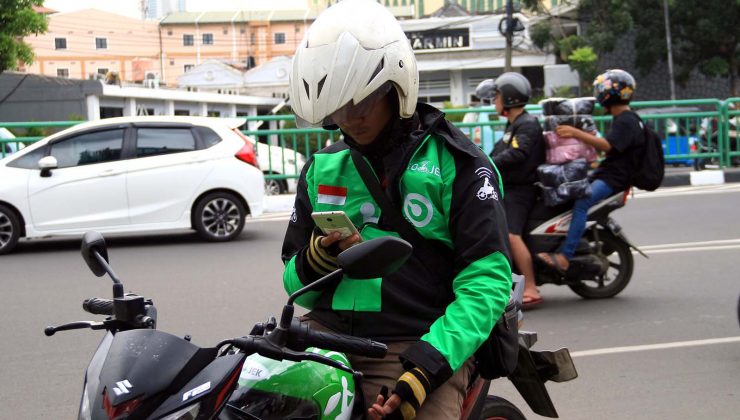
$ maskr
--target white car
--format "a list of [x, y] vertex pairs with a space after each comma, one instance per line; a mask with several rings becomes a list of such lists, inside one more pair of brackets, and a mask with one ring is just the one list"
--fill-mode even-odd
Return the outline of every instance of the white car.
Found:
[[10, 252], [22, 236], [28, 239], [56, 236], [79, 236], [90, 229], [105, 233], [127, 233], [187, 228], [193, 228], [205, 239], [211, 241], [227, 241], [237, 237], [243, 228], [246, 215], [259, 216], [264, 209], [264, 179], [253, 147], [237, 129], [245, 120], [189, 117], [125, 117], [100, 120], [80, 124], [43, 139], [0, 161], [0, 254]]
[[[266, 144], [257, 141], [257, 154], [259, 163], [264, 175], [283, 175], [287, 177], [271, 178], [266, 178], [265, 183], [266, 195], [272, 195], [291, 193], [296, 193], [297, 180], [306, 161], [305, 156], [289, 148]], [[256, 143], [252, 137], [244, 136], [253, 143]]]

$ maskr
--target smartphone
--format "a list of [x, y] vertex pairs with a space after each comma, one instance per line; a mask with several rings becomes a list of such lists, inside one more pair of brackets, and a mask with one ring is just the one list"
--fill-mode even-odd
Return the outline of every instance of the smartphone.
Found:
[[312, 213], [312, 217], [317, 225], [326, 236], [334, 232], [339, 232], [341, 235], [341, 239], [345, 239], [357, 233], [360, 236], [358, 231], [351, 221], [343, 211], [331, 211], [327, 212], [316, 212]]

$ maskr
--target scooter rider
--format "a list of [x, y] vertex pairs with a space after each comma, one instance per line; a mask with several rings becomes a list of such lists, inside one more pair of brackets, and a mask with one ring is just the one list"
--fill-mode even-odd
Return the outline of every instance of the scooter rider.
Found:
[[504, 204], [506, 209], [510, 245], [515, 266], [525, 279], [525, 286], [523, 294], [523, 309], [543, 302], [536, 285], [535, 273], [531, 254], [522, 238], [529, 215], [537, 199], [538, 189], [534, 184], [537, 180], [537, 167], [545, 162], [545, 145], [541, 126], [538, 120], [524, 109], [531, 96], [531, 87], [529, 82], [523, 75], [507, 71], [493, 81], [489, 80], [482, 82], [476, 90], [476, 95], [483, 99], [492, 97], [498, 114], [507, 118], [507, 124], [503, 139], [494, 146], [491, 156], [495, 164], [501, 171], [505, 194]]
[[585, 229], [588, 209], [596, 203], [616, 192], [625, 190], [629, 187], [632, 175], [635, 170], [636, 154], [645, 146], [645, 140], [642, 122], [637, 114], [631, 111], [629, 104], [636, 88], [635, 78], [627, 72], [619, 69], [605, 71], [594, 80], [594, 95], [598, 103], [610, 114], [614, 117], [611, 129], [604, 139], [573, 127], [564, 125], [557, 126], [557, 134], [562, 137], [573, 137], [606, 153], [606, 157], [590, 177], [591, 195], [575, 202], [567, 236], [558, 253], [540, 253], [537, 258], [560, 272], [565, 272], [568, 268]]
[[[344, 211], [365, 239], [396, 234], [359, 175], [349, 152], [359, 150], [371, 165], [386, 196], [418, 233], [447, 257], [434, 260], [443, 269], [431, 270], [431, 255], [416, 247], [410, 259], [395, 273], [382, 279], [359, 281], [345, 278], [320, 293], [304, 295], [297, 303], [310, 309], [309, 321], [338, 332], [387, 342], [389, 353], [385, 360], [349, 356], [354, 369], [364, 372], [363, 389], [370, 418], [399, 416], [405, 418], [458, 418], [472, 370], [472, 355], [487, 337], [503, 311], [511, 291], [511, 273], [498, 174], [485, 154], [445, 119], [443, 113], [427, 104], [418, 104], [418, 74], [413, 51], [398, 22], [387, 9], [372, 0], [346, 0], [328, 8], [315, 20], [295, 54], [290, 81], [291, 103], [300, 126], [339, 127], [345, 138], [311, 156], [300, 176], [293, 215], [283, 244], [284, 286], [289, 293], [336, 269], [336, 254], [360, 240], [356, 235], [339, 241], [339, 236], [321, 236], [310, 215], [316, 211]], [[382, 385], [395, 391], [388, 399], [379, 394]]]

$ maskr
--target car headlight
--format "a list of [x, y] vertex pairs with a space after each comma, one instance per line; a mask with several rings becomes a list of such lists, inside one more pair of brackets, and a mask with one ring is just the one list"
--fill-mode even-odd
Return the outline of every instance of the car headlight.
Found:
[[200, 406], [200, 402], [197, 402], [173, 413], [159, 419], [162, 420], [193, 420], [198, 416]]

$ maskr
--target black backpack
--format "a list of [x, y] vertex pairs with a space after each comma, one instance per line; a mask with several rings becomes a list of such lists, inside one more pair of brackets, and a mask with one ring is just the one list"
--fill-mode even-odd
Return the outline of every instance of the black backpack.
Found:
[[[632, 185], [642, 190], [653, 191], [657, 189], [662, 183], [664, 176], [664, 167], [665, 165], [662, 141], [659, 135], [640, 118], [641, 124], [642, 122], [645, 143], [643, 149], [637, 149], [635, 154], [636, 162], [635, 171], [632, 180]], [[639, 150], [643, 153], [638, 154]]]

